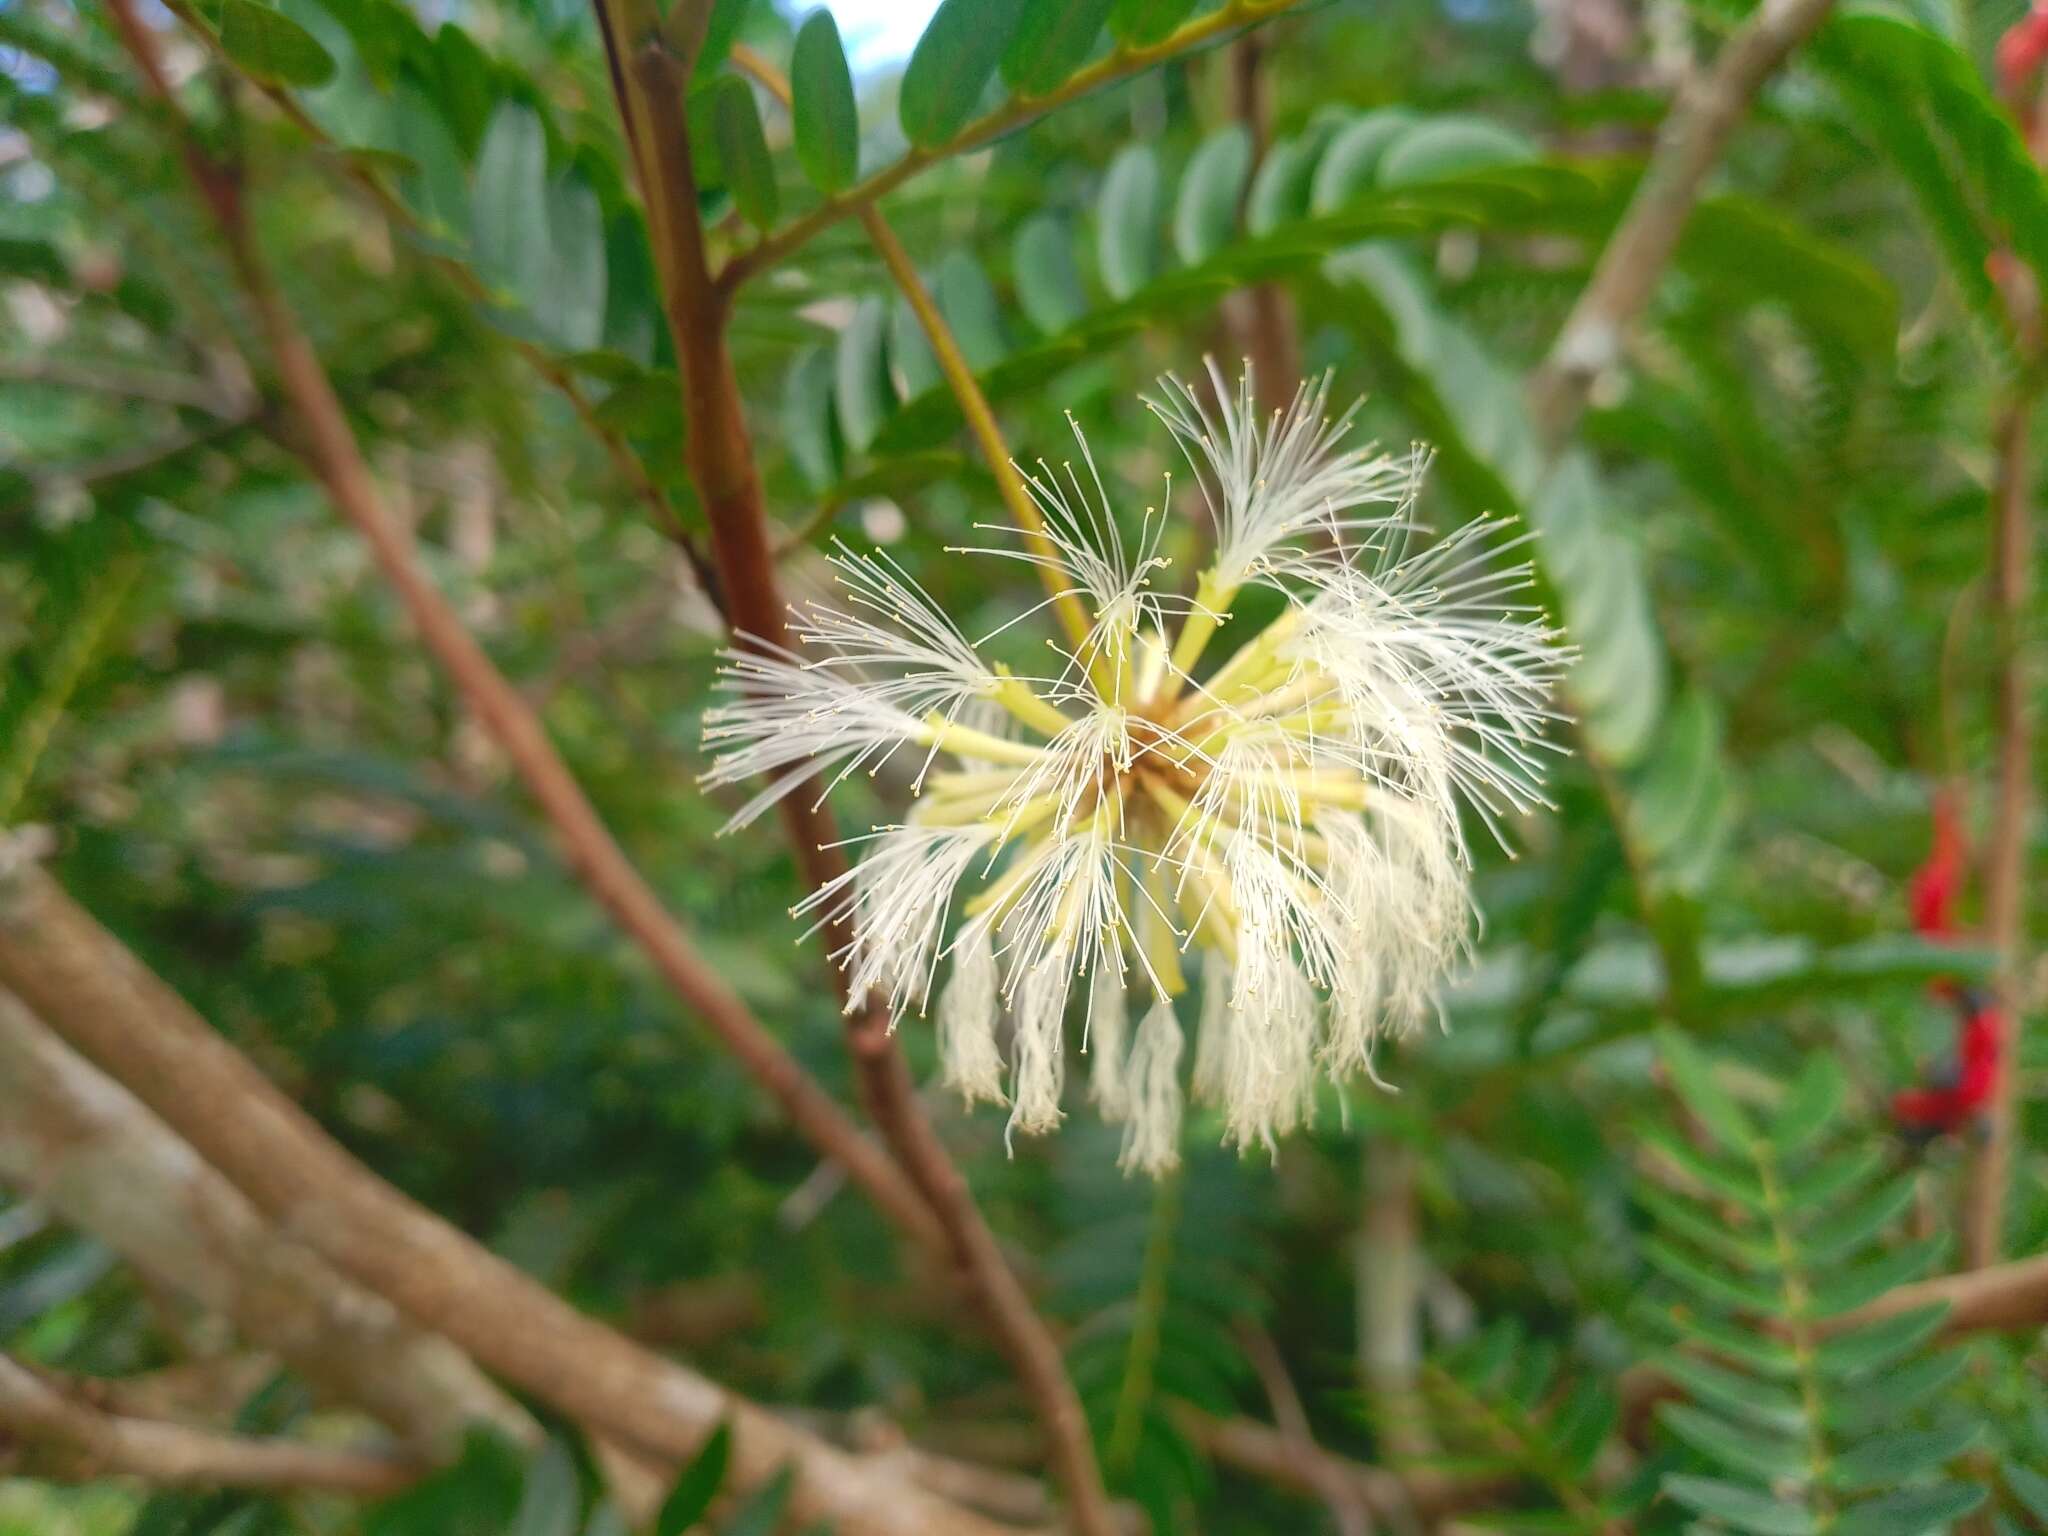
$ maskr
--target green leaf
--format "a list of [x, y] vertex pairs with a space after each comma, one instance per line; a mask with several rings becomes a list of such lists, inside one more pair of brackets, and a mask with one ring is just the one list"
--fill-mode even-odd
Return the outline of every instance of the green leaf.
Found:
[[1775, 1243], [1746, 1232], [1748, 1217], [1746, 1211], [1698, 1207], [1656, 1185], [1645, 1182], [1634, 1192], [1638, 1202], [1665, 1228], [1746, 1271], [1774, 1272], [1780, 1265]]
[[1087, 311], [1087, 301], [1073, 253], [1073, 238], [1066, 224], [1051, 214], [1038, 214], [1025, 223], [1017, 234], [1013, 255], [1013, 278], [1021, 307], [1034, 327], [1045, 336], [1058, 336], [1078, 322]]
[[1830, 1528], [1831, 1536], [1923, 1536], [1927, 1533], [1947, 1532], [1955, 1522], [1981, 1506], [1987, 1494], [1984, 1488], [1951, 1481], [1925, 1487], [1907, 1489], [1855, 1506], [1842, 1513]]
[[1834, 1275], [1814, 1287], [1813, 1308], [1816, 1315], [1826, 1317], [1850, 1312], [1871, 1302], [1897, 1286], [1923, 1278], [1935, 1268], [1948, 1248], [1948, 1237], [1939, 1235], [1882, 1251], [1866, 1263]]
[[404, 81], [393, 92], [389, 127], [394, 147], [408, 158], [414, 169], [400, 180], [400, 192], [425, 220], [461, 242], [469, 239], [470, 189], [461, 149], [439, 108], [419, 87]]
[[1736, 1201], [1755, 1212], [1763, 1213], [1767, 1208], [1762, 1189], [1754, 1174], [1746, 1169], [1731, 1167], [1700, 1151], [1664, 1125], [1646, 1122], [1637, 1128], [1637, 1138], [1672, 1166], [1681, 1176], [1698, 1184], [1714, 1195]]
[[1704, 1403], [1783, 1436], [1804, 1434], [1807, 1424], [1802, 1398], [1795, 1387], [1759, 1382], [1719, 1364], [1685, 1353], [1663, 1355], [1658, 1363], [1662, 1373]]
[[844, 191], [857, 180], [859, 165], [859, 123], [853, 83], [835, 19], [829, 9], [821, 7], [811, 12], [796, 35], [790, 70], [793, 133], [796, 156], [807, 177], [820, 190], [829, 194]]
[[1669, 1244], [1657, 1239], [1648, 1239], [1642, 1245], [1643, 1258], [1654, 1268], [1701, 1300], [1712, 1305], [1740, 1312], [1774, 1315], [1780, 1306], [1778, 1291], [1742, 1280], [1698, 1260]]
[[1388, 145], [1417, 123], [1417, 114], [1403, 107], [1387, 107], [1368, 112], [1337, 131], [1315, 166], [1310, 186], [1309, 209], [1317, 215], [1337, 212], [1376, 187], [1379, 163]]
[[1755, 1135], [1746, 1113], [1720, 1085], [1712, 1062], [1691, 1041], [1671, 1028], [1659, 1030], [1658, 1042], [1660, 1057], [1670, 1077], [1672, 1087], [1700, 1123], [1721, 1145], [1731, 1152], [1746, 1153], [1754, 1146]]
[[1863, 1183], [1881, 1168], [1885, 1160], [1883, 1150], [1874, 1140], [1828, 1158], [1790, 1182], [1785, 1203], [1794, 1211], [1830, 1206], [1848, 1191]]
[[1662, 1487], [1667, 1494], [1699, 1513], [1758, 1536], [1812, 1536], [1820, 1529], [1809, 1510], [1722, 1480], [1673, 1473], [1663, 1479]]
[[548, 250], [551, 260], [550, 272], [532, 305], [536, 317], [556, 341], [569, 350], [583, 351], [597, 346], [602, 339], [606, 312], [607, 256], [603, 215], [595, 192], [578, 177], [557, 183], [548, 193]]
[[1719, 1316], [1690, 1310], [1673, 1321], [1675, 1331], [1734, 1363], [1776, 1380], [1789, 1381], [1796, 1379], [1802, 1372], [1801, 1356], [1787, 1343], [1781, 1342], [1746, 1322], [1740, 1323], [1729, 1321]]
[[955, 247], [941, 260], [933, 284], [935, 300], [964, 355], [976, 373], [985, 371], [1001, 361], [1009, 349], [1003, 335], [996, 295], [983, 268], [966, 250]]
[[1817, 1266], [1841, 1261], [1871, 1243], [1886, 1228], [1906, 1214], [1914, 1204], [1917, 1180], [1911, 1172], [1892, 1178], [1851, 1205], [1817, 1221], [1800, 1235], [1800, 1247], [1810, 1263]]
[[890, 372], [902, 399], [909, 400], [941, 385], [943, 378], [922, 323], [908, 300], [899, 295], [892, 302], [887, 352]]
[[1559, 1456], [1572, 1477], [1583, 1480], [1612, 1436], [1619, 1422], [1621, 1404], [1602, 1382], [1588, 1379], [1579, 1384], [1551, 1420], [1551, 1429]]
[[724, 1483], [730, 1457], [731, 1433], [729, 1424], [720, 1423], [682, 1472], [663, 1504], [655, 1521], [654, 1536], [678, 1536], [702, 1519]]
[[834, 373], [832, 357], [823, 347], [812, 346], [796, 355], [785, 378], [780, 419], [782, 442], [811, 490], [822, 491], [832, 486], [839, 477], [839, 458], [834, 438], [833, 403]]
[[1113, 0], [1025, 0], [1023, 11], [1001, 65], [1002, 78], [1019, 94], [1028, 97], [1044, 94], [1064, 82], [1085, 61], [1102, 30]]
[[1245, 224], [1253, 236], [1263, 236], [1308, 213], [1310, 192], [1318, 161], [1328, 137], [1327, 130], [1313, 130], [1273, 143], [1254, 175], [1246, 203]]
[[1789, 1158], [1801, 1152], [1831, 1128], [1840, 1115], [1846, 1101], [1846, 1078], [1833, 1056], [1823, 1053], [1811, 1053], [1800, 1073], [1786, 1093], [1770, 1123], [1768, 1134], [1780, 1158]]
[[1719, 772], [1720, 732], [1715, 712], [1703, 692], [1689, 688], [1665, 714], [1663, 730], [1653, 755], [1639, 769], [1629, 796], [1630, 824], [1643, 857], [1662, 861], [1699, 833], [1712, 782]]
[[1927, 1404], [1946, 1396], [1969, 1367], [1969, 1354], [1962, 1349], [1940, 1350], [1906, 1362], [1876, 1382], [1864, 1382], [1853, 1396], [1838, 1397], [1830, 1407], [1830, 1423], [1847, 1436], [1888, 1429]]
[[743, 216], [763, 230], [774, 223], [780, 208], [773, 166], [752, 87], [736, 76], [719, 77], [709, 88], [712, 132], [724, 180]]
[[1888, 1368], [1928, 1343], [1940, 1330], [1948, 1309], [1946, 1303], [1938, 1303], [1894, 1316], [1824, 1342], [1815, 1353], [1815, 1367], [1824, 1374], [1838, 1378], [1853, 1378]]
[[567, 1448], [558, 1440], [550, 1439], [529, 1462], [521, 1499], [506, 1536], [575, 1536], [581, 1510], [581, 1494], [574, 1462]]
[[850, 449], [863, 452], [874, 440], [889, 412], [888, 383], [882, 354], [888, 315], [886, 301], [872, 294], [859, 302], [852, 318], [838, 339], [835, 367], [835, 401], [842, 438]]
[[1999, 1470], [2009, 1492], [2039, 1522], [2048, 1526], [2048, 1476], [2008, 1460]]
[[1665, 1402], [1657, 1406], [1657, 1418], [1682, 1442], [1732, 1472], [1771, 1484], [1788, 1479], [1801, 1479], [1808, 1465], [1804, 1446], [1792, 1437], [1739, 1426], [1687, 1403]]
[[1159, 212], [1159, 168], [1150, 146], [1130, 143], [1116, 156], [1103, 182], [1097, 201], [1097, 254], [1104, 287], [1115, 300], [1129, 299], [1145, 286], [1154, 271]]
[[336, 74], [334, 57], [308, 30], [276, 10], [252, 0], [223, 0], [218, 20], [222, 48], [235, 63], [258, 80], [302, 89], [322, 86]]
[[899, 119], [907, 139], [915, 147], [937, 150], [969, 122], [1017, 27], [1025, 0], [942, 0], [906, 65], [900, 87]]
[[1241, 124], [1234, 124], [1207, 138], [1192, 157], [1180, 182], [1173, 222], [1173, 237], [1176, 251], [1184, 265], [1197, 265], [1227, 244], [1235, 228], [1251, 165], [1252, 143], [1249, 131]]
[[1445, 117], [1424, 120], [1386, 144], [1378, 159], [1377, 180], [1382, 188], [1395, 188], [1531, 162], [1536, 152], [1525, 136], [1486, 120]]
[[543, 291], [553, 263], [546, 220], [547, 134], [539, 116], [526, 106], [509, 102], [498, 108], [486, 130], [477, 163], [471, 224], [478, 265], [491, 282], [525, 304]]
[[[711, 74], [723, 66], [744, 23], [754, 0], [713, 0], [709, 17], [704, 27], [703, 38], [693, 65], [692, 82]], [[670, 10], [672, 22], [688, 12], [689, 7], [677, 7]]]
[[1109, 19], [1110, 30], [1119, 41], [1134, 46], [1149, 46], [1161, 42], [1172, 33], [1193, 10], [1197, 0], [1115, 0]]
[[778, 1529], [793, 1486], [793, 1472], [787, 1467], [780, 1470], [749, 1499], [724, 1525], [721, 1536], [773, 1536]]
[[1964, 1421], [1934, 1429], [1899, 1431], [1881, 1434], [1835, 1456], [1830, 1468], [1830, 1480], [1838, 1487], [1852, 1491], [1899, 1485], [1962, 1455], [1979, 1441], [1983, 1426], [1978, 1422]]

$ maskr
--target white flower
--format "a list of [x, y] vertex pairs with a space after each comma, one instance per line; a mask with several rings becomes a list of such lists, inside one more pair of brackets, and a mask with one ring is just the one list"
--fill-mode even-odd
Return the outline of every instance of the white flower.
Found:
[[[1123, 1165], [1158, 1173], [1179, 1160], [1184, 953], [1206, 953], [1192, 1095], [1219, 1108], [1227, 1140], [1266, 1145], [1312, 1118], [1318, 1074], [1371, 1073], [1376, 1045], [1433, 1015], [1440, 981], [1468, 953], [1474, 921], [1463, 809], [1500, 836], [1504, 819], [1540, 804], [1552, 688], [1569, 653], [1525, 598], [1530, 568], [1497, 563], [1499, 525], [1480, 523], [1418, 548], [1410, 516], [1423, 456], [1397, 460], [1346, 444], [1351, 413], [1329, 420], [1327, 378], [1259, 425], [1246, 378], [1233, 395], [1211, 363], [1214, 406], [1171, 378], [1151, 408], [1180, 440], [1215, 525], [1214, 557], [1187, 599], [1154, 590], [1164, 506], [1128, 538], [1079, 435], [1084, 471], [1042, 463], [1025, 480], [1045, 526], [1024, 548], [986, 551], [1031, 563], [1087, 609], [1048, 676], [1024, 676], [984, 658], [993, 635], [971, 643], [909, 574], [884, 555], [834, 554], [846, 605], [799, 610], [796, 653], [754, 646], [729, 653], [725, 702], [706, 715], [712, 785], [768, 780], [731, 820], [741, 826], [814, 776], [824, 788], [900, 755], [913, 767], [909, 816], [863, 837], [856, 867], [796, 910], [851, 919], [842, 963], [854, 998], [881, 997], [896, 1019], [929, 1011], [940, 966], [951, 966], [936, 1009], [943, 1081], [968, 1099], [1008, 1100], [1012, 1131], [1043, 1132], [1062, 1119], [1069, 1021], [1092, 1062], [1088, 1094], [1104, 1118], [1125, 1124]], [[1199, 669], [1241, 590], [1255, 583], [1285, 595], [1280, 616], [1204, 674]]]

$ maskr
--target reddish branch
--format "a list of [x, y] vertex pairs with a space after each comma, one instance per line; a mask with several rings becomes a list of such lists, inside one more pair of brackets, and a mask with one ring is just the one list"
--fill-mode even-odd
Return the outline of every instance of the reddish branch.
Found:
[[1725, 43], [1710, 69], [1687, 84], [1660, 131], [1657, 146], [1619, 227], [1603, 249], [1591, 281], [1581, 294], [1544, 363], [1531, 380], [1530, 395], [1538, 427], [1552, 443], [1568, 436], [1585, 404], [1593, 380], [1618, 360], [1627, 332], [1643, 309], [1673, 253], [1707, 176], [1765, 82], [1826, 17], [1834, 0], [1765, 0]]
[[733, 1426], [734, 1486], [752, 1488], [787, 1466], [795, 1472], [791, 1520], [828, 1522], [842, 1536], [995, 1536], [999, 1528], [908, 1485], [898, 1472], [846, 1454], [680, 1365], [655, 1356], [582, 1313], [364, 1168], [38, 868], [26, 864], [0, 874], [0, 977], [56, 1032], [147, 1104], [286, 1233], [426, 1326], [449, 1337], [482, 1365], [561, 1413], [654, 1458], [687, 1460], [722, 1421]]
[[[664, 287], [666, 314], [681, 365], [691, 473], [705, 507], [728, 613], [742, 643], [786, 645], [787, 631], [758, 472], [727, 341], [731, 299], [710, 271], [682, 102], [686, 75], [683, 63], [657, 36], [642, 40], [610, 7], [598, 7], [629, 142], [634, 151]], [[1067, 1498], [1071, 1518], [1084, 1536], [1106, 1536], [1114, 1529], [1084, 1412], [1066, 1376], [1059, 1348], [986, 1225], [963, 1176], [930, 1124], [891, 1033], [887, 1013], [872, 999], [848, 999], [848, 1038], [869, 1113], [940, 1227], [948, 1253], [1031, 1400], [1047, 1432], [1052, 1468]], [[818, 792], [804, 785], [779, 802], [785, 826], [809, 883], [821, 887], [845, 872], [836, 830]], [[827, 943], [835, 954], [850, 941], [849, 918], [842, 906], [827, 925]], [[695, 10], [699, 32], [706, 6]]]

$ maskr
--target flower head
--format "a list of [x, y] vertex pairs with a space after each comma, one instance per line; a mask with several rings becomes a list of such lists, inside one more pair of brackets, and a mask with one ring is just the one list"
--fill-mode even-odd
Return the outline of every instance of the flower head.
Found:
[[[1568, 653], [1526, 598], [1530, 568], [1496, 561], [1499, 525], [1483, 522], [1419, 546], [1410, 512], [1424, 463], [1349, 445], [1351, 412], [1329, 419], [1327, 378], [1260, 422], [1245, 378], [1233, 392], [1210, 364], [1214, 405], [1171, 377], [1151, 407], [1181, 444], [1215, 528], [1214, 556], [1187, 598], [1156, 589], [1163, 508], [1130, 537], [1075, 426], [1084, 468], [1020, 470], [1042, 522], [1024, 548], [987, 551], [1036, 564], [1088, 614], [1046, 676], [1023, 676], [990, 661], [896, 561], [839, 549], [831, 558], [847, 598], [796, 611], [797, 652], [754, 646], [729, 652], [725, 701], [706, 716], [714, 786], [767, 779], [731, 822], [741, 826], [801, 784], [831, 784], [900, 756], [913, 770], [908, 816], [862, 837], [859, 863], [797, 911], [851, 919], [842, 963], [856, 999], [879, 996], [897, 1019], [935, 1009], [944, 1081], [968, 1098], [1009, 1103], [1012, 1130], [1050, 1130], [1064, 1114], [1069, 1012], [1091, 1065], [1089, 1096], [1104, 1117], [1125, 1125], [1124, 1165], [1157, 1173], [1177, 1162], [1183, 1104], [1181, 998], [1192, 952], [1201, 952], [1202, 1003], [1189, 1085], [1221, 1110], [1227, 1139], [1265, 1145], [1311, 1118], [1318, 1074], [1371, 1073], [1376, 1045], [1432, 1016], [1440, 981], [1468, 953], [1474, 921], [1464, 811], [1499, 836], [1503, 818], [1540, 804], [1551, 691]], [[1283, 594], [1280, 616], [1205, 670], [1240, 593], [1256, 584]]]

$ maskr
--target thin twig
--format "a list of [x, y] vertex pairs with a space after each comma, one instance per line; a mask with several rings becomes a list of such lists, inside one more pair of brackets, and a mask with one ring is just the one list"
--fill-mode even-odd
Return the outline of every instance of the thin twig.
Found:
[[1987, 935], [1998, 957], [1997, 988], [2005, 1034], [1999, 1045], [2001, 1067], [1989, 1111], [1985, 1139], [1973, 1161], [1962, 1221], [1965, 1264], [1974, 1270], [1996, 1263], [2002, 1251], [2004, 1216], [2017, 1128], [2019, 1051], [2023, 1015], [2026, 875], [2031, 821], [2030, 795], [2032, 710], [2028, 638], [2032, 513], [2028, 436], [2038, 386], [2024, 381], [2004, 408], [1997, 429], [1997, 467], [1992, 500], [1991, 605], [1997, 629], [1996, 735], [1998, 747], [1996, 795], [1984, 869]]
[[137, 369], [114, 363], [94, 364], [47, 356], [0, 358], [0, 382], [47, 385], [58, 388], [201, 411], [225, 420], [237, 415], [241, 403], [225, 398], [219, 388], [207, 381], [173, 373]]
[[1304, 1465], [1314, 1468], [1321, 1481], [1321, 1492], [1341, 1536], [1371, 1536], [1373, 1525], [1370, 1506], [1353, 1480], [1329, 1471], [1300, 1396], [1277, 1343], [1263, 1325], [1246, 1319], [1236, 1329], [1241, 1347], [1264, 1387], [1279, 1433], [1304, 1452]]
[[1689, 82], [1660, 130], [1656, 147], [1622, 221], [1604, 247], [1595, 271], [1530, 385], [1532, 408], [1539, 429], [1553, 444], [1569, 435], [1583, 409], [1594, 380], [1619, 359], [1628, 332], [1649, 299], [1676, 247], [1706, 178], [1766, 81], [1827, 17], [1834, 0], [1765, 0], [1725, 43], [1709, 71]]
[[42, 1475], [84, 1481], [115, 1475], [132, 1475], [158, 1486], [205, 1486], [278, 1491], [313, 1490], [367, 1497], [387, 1496], [417, 1478], [422, 1467], [391, 1452], [331, 1448], [280, 1440], [263, 1440], [222, 1435], [174, 1423], [102, 1412], [72, 1400], [12, 1357], [0, 1353], [0, 1441], [14, 1440], [18, 1463]]

